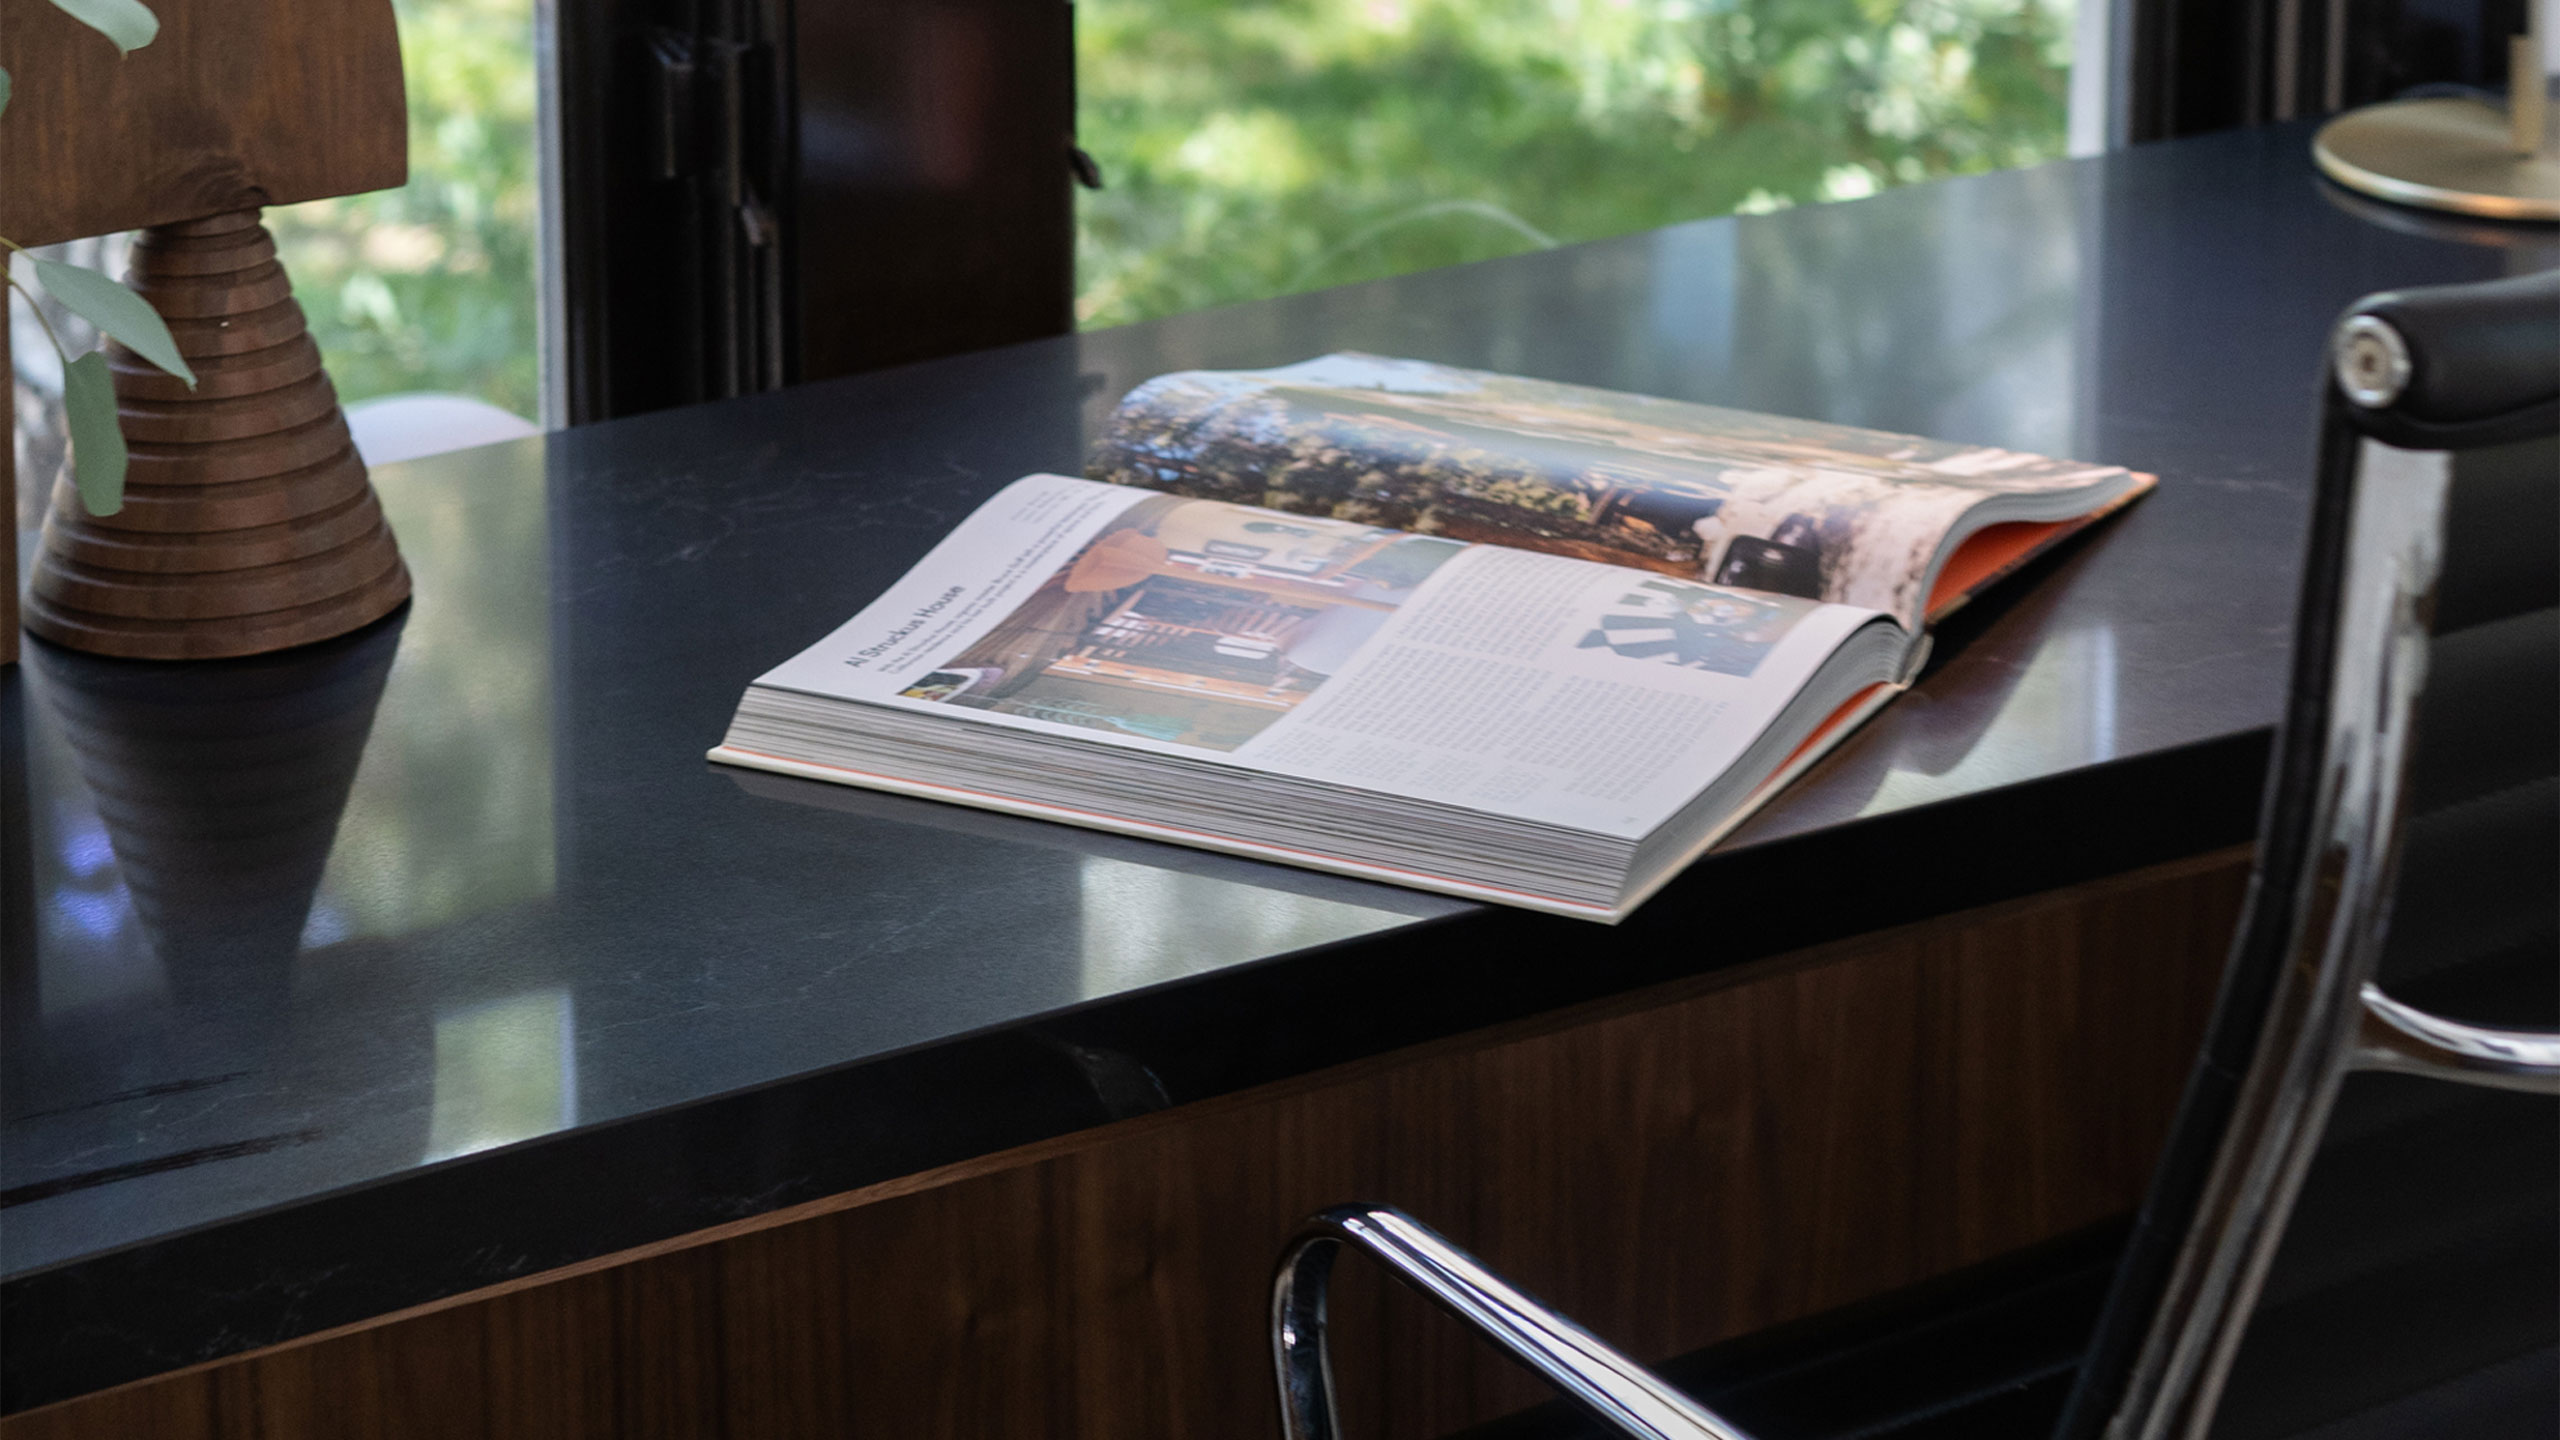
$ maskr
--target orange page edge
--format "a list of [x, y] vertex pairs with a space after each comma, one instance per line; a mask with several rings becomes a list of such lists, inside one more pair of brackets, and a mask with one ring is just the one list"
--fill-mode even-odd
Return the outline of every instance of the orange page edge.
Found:
[[2136, 472], [2133, 477], [2138, 483], [2102, 507], [2065, 520], [2008, 522], [1988, 526], [1967, 538], [1945, 562], [1931, 588], [1925, 619], [1934, 624], [2007, 576], [2065, 540], [2117, 512], [2156, 487], [2157, 476]]

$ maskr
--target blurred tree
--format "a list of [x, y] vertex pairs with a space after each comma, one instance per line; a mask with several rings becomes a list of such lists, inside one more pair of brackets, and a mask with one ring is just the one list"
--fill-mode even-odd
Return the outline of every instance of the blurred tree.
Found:
[[[2043, 161], [2062, 153], [2072, 0], [1081, 0], [1078, 39], [1081, 143], [1101, 162], [1109, 187], [1079, 199], [1078, 321], [1098, 326], [1629, 232], [1697, 217], [1862, 195], [1897, 183]], [[413, 176], [403, 189], [280, 209], [269, 218], [344, 399], [420, 389], [473, 394], [530, 417], [538, 412], [535, 84], [530, 0], [397, 0], [409, 86]]]
[[405, 391], [445, 391], [475, 396], [532, 419], [539, 413], [536, 85], [531, 0], [397, 0], [410, 120], [410, 179], [401, 189], [279, 208], [266, 217], [343, 401]]
[[1080, 137], [1109, 182], [1079, 201], [1079, 321], [1096, 326], [1633, 231], [1702, 216], [1862, 195], [1895, 183], [2041, 161], [2063, 152], [2071, 0], [1082, 0], [1078, 13]]

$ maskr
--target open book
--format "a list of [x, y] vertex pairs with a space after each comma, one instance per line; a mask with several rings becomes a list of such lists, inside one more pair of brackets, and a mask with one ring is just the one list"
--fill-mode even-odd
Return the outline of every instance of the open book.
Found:
[[1082, 478], [1033, 474], [986, 502], [872, 605], [751, 685], [714, 760], [1189, 844], [1569, 915], [1620, 918], [1908, 683], [1926, 650], [1926, 625], [2036, 553], [2150, 488], [2129, 470], [1397, 360], [1342, 353], [1273, 371], [1172, 373], [1140, 386], [1119, 405]]

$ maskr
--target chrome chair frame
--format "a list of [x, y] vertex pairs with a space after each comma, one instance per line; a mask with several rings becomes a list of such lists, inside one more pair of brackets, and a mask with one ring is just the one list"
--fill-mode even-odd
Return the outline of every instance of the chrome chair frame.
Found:
[[[2560, 274], [2371, 297], [2351, 308], [2333, 332], [2317, 490], [2288, 699], [2251, 898], [2178, 1127], [2059, 1431], [2066, 1440], [2202, 1440], [2343, 1078], [2351, 1070], [2382, 1070], [2560, 1096], [2560, 1035], [2463, 1025], [2394, 1001], [2373, 984], [2396, 876], [2411, 727], [2423, 684], [2451, 468], [2449, 451], [2560, 432], [2560, 326]], [[1326, 1293], [1335, 1253], [1350, 1244], [1549, 1382], [1613, 1432], [1643, 1440], [1749, 1440], [1743, 1432], [1503, 1279], [1462, 1250], [1391, 1205], [1346, 1205], [1313, 1216], [1285, 1248], [1272, 1287], [1272, 1342], [1283, 1428], [1290, 1440], [1334, 1440], [1339, 1434], [1325, 1334]]]

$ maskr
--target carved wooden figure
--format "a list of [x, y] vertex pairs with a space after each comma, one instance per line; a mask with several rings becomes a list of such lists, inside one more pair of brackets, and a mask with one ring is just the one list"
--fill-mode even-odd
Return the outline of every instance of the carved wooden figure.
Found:
[[41, 0], [0, 0], [0, 65], [14, 77], [11, 104], [0, 120], [0, 235], [31, 245], [140, 227], [128, 281], [162, 314], [200, 383], [192, 390], [116, 346], [109, 353], [130, 460], [124, 509], [109, 517], [87, 515], [67, 477], [58, 481], [27, 587], [25, 626], [44, 639], [96, 653], [155, 659], [211, 658], [271, 651], [350, 631], [389, 613], [408, 596], [408, 578], [258, 208], [397, 185], [406, 175], [406, 116], [395, 21], [387, 0], [156, 0], [160, 37], [127, 57]]

